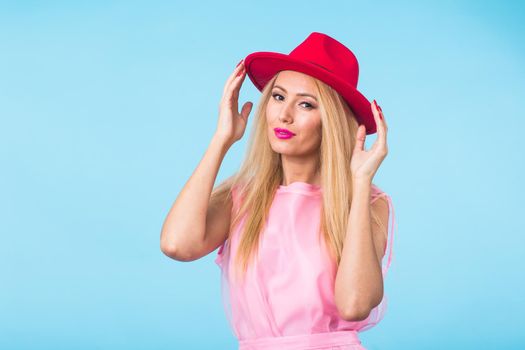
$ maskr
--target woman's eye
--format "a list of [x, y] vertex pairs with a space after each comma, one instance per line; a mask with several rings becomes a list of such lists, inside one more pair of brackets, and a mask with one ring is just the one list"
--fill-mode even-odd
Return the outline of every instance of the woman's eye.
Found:
[[[301, 104], [305, 104], [308, 106], [305, 106], [305, 108], [312, 109], [313, 107], [310, 103], [306, 102], [302, 102]], [[282, 95], [275, 93], [271, 95], [275, 98], [277, 96], [283, 97], [282, 96]], [[277, 99], [280, 101], [282, 100]]]
[[277, 96], [281, 96], [282, 98], [282, 96], [276, 93], [275, 92], [272, 96], [275, 98]]

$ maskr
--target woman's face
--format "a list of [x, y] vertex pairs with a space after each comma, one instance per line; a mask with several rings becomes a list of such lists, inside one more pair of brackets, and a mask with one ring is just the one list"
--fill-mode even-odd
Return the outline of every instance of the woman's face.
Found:
[[[279, 72], [271, 92], [271, 96], [266, 107], [266, 115], [268, 127], [268, 135], [272, 149], [276, 152], [284, 155], [293, 156], [310, 155], [318, 152], [321, 142], [321, 117], [315, 83], [312, 77], [296, 71], [287, 70]], [[288, 138], [279, 138], [274, 128], [287, 129], [295, 135]]]

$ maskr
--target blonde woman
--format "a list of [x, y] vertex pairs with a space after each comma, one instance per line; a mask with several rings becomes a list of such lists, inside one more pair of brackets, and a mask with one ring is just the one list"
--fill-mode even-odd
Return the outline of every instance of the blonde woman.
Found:
[[[326, 34], [313, 32], [289, 54], [266, 52], [254, 52], [239, 63], [225, 84], [216, 132], [203, 158], [174, 203], [163, 225], [161, 236], [161, 251], [178, 261], [191, 261], [202, 257], [219, 248], [215, 261], [221, 269], [223, 302], [227, 317], [241, 349], [365, 349], [357, 333], [371, 328], [383, 318], [388, 304], [383, 285], [392, 257], [394, 216], [391, 198], [371, 181], [387, 153], [387, 127], [382, 111], [375, 101], [372, 105], [357, 89], [358, 61], [350, 49]], [[219, 167], [228, 149], [243, 136], [253, 104], [247, 101], [238, 113], [238, 93], [247, 74], [262, 94], [257, 110], [246, 156], [238, 172], [213, 188]], [[365, 136], [377, 132], [377, 139], [369, 150], [364, 149]]]

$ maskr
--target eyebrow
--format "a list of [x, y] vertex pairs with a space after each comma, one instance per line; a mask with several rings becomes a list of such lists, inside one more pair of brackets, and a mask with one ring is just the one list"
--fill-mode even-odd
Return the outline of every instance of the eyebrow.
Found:
[[[318, 99], [314, 96], [310, 94], [306, 93], [298, 93], [295, 95], [300, 96], [307, 96], [313, 98], [316, 102], [317, 100]], [[288, 92], [284, 88], [278, 85], [274, 85], [274, 88], [278, 88], [284, 91], [284, 92]]]

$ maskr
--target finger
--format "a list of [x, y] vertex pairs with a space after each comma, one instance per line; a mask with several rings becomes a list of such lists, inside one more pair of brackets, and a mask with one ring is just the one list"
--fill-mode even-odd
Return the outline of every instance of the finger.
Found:
[[383, 120], [383, 123], [385, 123], [384, 120], [384, 114], [380, 105], [377, 104], [377, 101], [374, 100], [375, 104], [376, 107], [382, 120]]
[[237, 65], [231, 74], [228, 79], [229, 84], [230, 83], [236, 78], [240, 75], [238, 74], [245, 69], [244, 59], [242, 59]]
[[245, 69], [241, 67], [237, 72], [235, 76], [229, 83], [225, 88], [225, 93], [228, 94], [230, 94], [232, 90], [233, 91], [239, 86], [239, 82], [242, 81], [245, 75]]
[[380, 116], [381, 113], [380, 108], [377, 104], [376, 100], [374, 100], [372, 104], [372, 109], [376, 126], [378, 138], [376, 141], [382, 145], [386, 145], [386, 129], [384, 120]]
[[243, 70], [244, 70], [245, 66], [244, 65], [244, 58], [236, 67], [229, 77], [228, 78], [225, 84], [223, 91], [223, 95], [231, 84], [237, 77], [239, 72]]
[[239, 94], [240, 88], [246, 76], [245, 71], [241, 71], [239, 76], [236, 76], [234, 79], [230, 84], [226, 92], [227, 96], [227, 98], [231, 100], [231, 102], [236, 102], [239, 96]]
[[360, 151], [364, 150], [364, 146], [366, 137], [366, 129], [364, 125], [363, 124], [359, 125], [359, 126], [357, 130], [356, 137], [356, 144], [354, 150], [355, 151]]
[[224, 87], [223, 92], [223, 96], [225, 96], [228, 92], [228, 91], [238, 78], [239, 77], [239, 73], [241, 73], [243, 68], [241, 63], [236, 69], [235, 68], [233, 75], [229, 77]]
[[382, 127], [383, 131], [384, 138], [385, 144], [386, 142], [388, 130], [388, 126], [385, 119], [384, 114], [380, 106], [378, 105], [379, 110], [380, 114]]
[[241, 117], [245, 120], [243, 121], [247, 122], [248, 118], [253, 106], [253, 103], [249, 101], [243, 105], [241, 112]]
[[384, 114], [382, 110], [381, 106], [378, 105], [377, 107], [378, 107], [382, 121], [386, 131], [387, 129], [388, 131], [388, 126], [385, 119]]
[[372, 104], [371, 105], [372, 110], [374, 117], [379, 117], [379, 113], [380, 113], [378, 104], [377, 103], [375, 99], [374, 99]]

